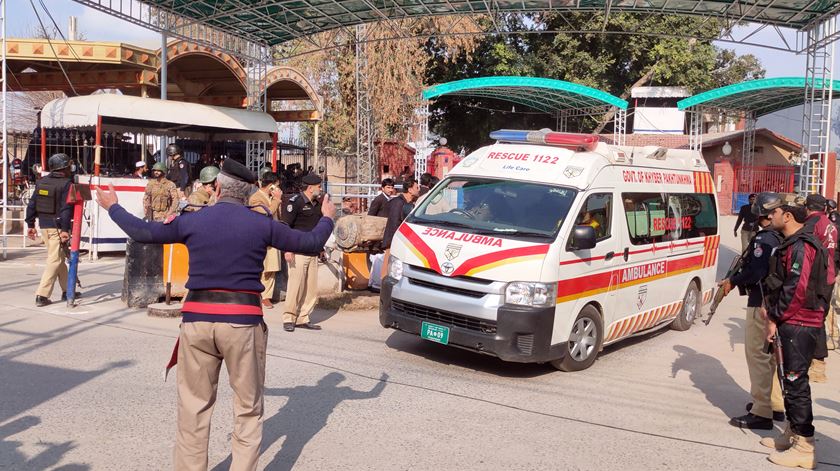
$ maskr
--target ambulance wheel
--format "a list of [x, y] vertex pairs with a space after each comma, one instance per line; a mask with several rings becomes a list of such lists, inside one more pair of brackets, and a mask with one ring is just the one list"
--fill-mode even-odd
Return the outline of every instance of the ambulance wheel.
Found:
[[694, 321], [699, 313], [700, 309], [700, 293], [696, 284], [693, 280], [689, 286], [683, 300], [683, 305], [681, 310], [670, 326], [673, 330], [682, 331], [686, 331], [692, 326]]
[[585, 370], [593, 364], [598, 354], [603, 339], [601, 318], [597, 308], [587, 304], [577, 317], [573, 325], [567, 344], [567, 351], [562, 359], [551, 361], [552, 366], [562, 371], [569, 372]]

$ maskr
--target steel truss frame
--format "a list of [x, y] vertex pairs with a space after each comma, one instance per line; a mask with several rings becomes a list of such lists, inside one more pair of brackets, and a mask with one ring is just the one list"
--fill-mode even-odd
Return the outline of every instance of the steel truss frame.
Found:
[[366, 184], [375, 183], [378, 168], [374, 145], [373, 127], [374, 119], [374, 112], [370, 99], [367, 76], [368, 62], [366, 42], [358, 40], [367, 37], [369, 26], [359, 24], [356, 28], [356, 51], [355, 72], [356, 98], [356, 173], [357, 183]]
[[[828, 156], [831, 119], [831, 107], [833, 91], [833, 79], [834, 41], [837, 37], [838, 17], [831, 17], [815, 25], [807, 31], [806, 56], [805, 103], [803, 108], [802, 147], [803, 152], [800, 164], [799, 192], [803, 194], [818, 193], [827, 196], [834, 190], [827, 188], [826, 169], [826, 160]], [[827, 82], [829, 86], [823, 86]]]

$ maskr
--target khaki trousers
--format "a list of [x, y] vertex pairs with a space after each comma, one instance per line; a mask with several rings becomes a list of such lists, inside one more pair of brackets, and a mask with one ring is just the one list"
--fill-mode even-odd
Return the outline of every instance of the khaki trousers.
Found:
[[261, 295], [262, 299], [272, 299], [275, 287], [276, 277], [276, 271], [268, 272], [269, 271], [264, 271], [261, 276], [261, 282], [264, 286], [264, 290]]
[[310, 322], [310, 316], [313, 311], [318, 300], [318, 290], [317, 275], [318, 265], [317, 256], [310, 256], [298, 254], [294, 254], [294, 259], [289, 265], [288, 285], [284, 308], [283, 323], [305, 324]]
[[766, 344], [766, 322], [761, 315], [760, 308], [748, 307], [746, 317], [745, 342], [745, 352], [751, 384], [750, 392], [753, 399], [753, 405], [751, 411], [754, 415], [772, 419], [772, 411], [785, 411], [784, 403], [776, 371], [776, 363], [772, 353], [767, 353]]
[[173, 469], [206, 471], [208, 466], [208, 447], [211, 418], [217, 394], [218, 381], [221, 365], [224, 360], [234, 394], [234, 429], [231, 437], [232, 455], [230, 471], [256, 470], [262, 437], [263, 419], [263, 401], [267, 339], [267, 328], [265, 324], [249, 325], [209, 322], [189, 322], [181, 324], [177, 376], [178, 404], [178, 426]]
[[68, 270], [65, 255], [61, 248], [61, 242], [58, 229], [46, 228], [48, 229], [41, 229], [41, 237], [47, 249], [47, 259], [46, 266], [36, 293], [36, 295], [48, 298], [51, 296], [56, 278], [58, 279], [62, 292], [66, 292], [67, 288]]
[[752, 231], [746, 231], [742, 229], [740, 234], [741, 238], [741, 252], [743, 253], [748, 247], [751, 240], [755, 235], [756, 233]]
[[840, 328], [837, 323], [838, 320], [836, 314], [839, 309], [840, 311], [840, 276], [838, 276], [835, 283], [833, 291], [831, 304], [825, 322], [827, 337], [827, 348], [830, 350], [840, 349]]

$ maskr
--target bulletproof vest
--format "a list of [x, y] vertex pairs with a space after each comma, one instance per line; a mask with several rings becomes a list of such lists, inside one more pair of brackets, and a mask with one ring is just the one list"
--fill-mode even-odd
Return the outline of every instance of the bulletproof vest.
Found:
[[770, 259], [770, 269], [765, 283], [769, 291], [769, 299], [771, 304], [777, 302], [780, 290], [787, 275], [787, 271], [781, 260], [797, 241], [801, 241], [815, 248], [815, 255], [810, 274], [806, 291], [806, 298], [803, 308], [811, 310], [817, 310], [824, 309], [830, 301], [832, 286], [825, 283], [828, 271], [828, 258], [827, 251], [812, 233], [800, 232], [780, 244]]
[[159, 183], [155, 182], [153, 183], [149, 183], [154, 185], [151, 192], [151, 206], [153, 211], [164, 211], [168, 210], [171, 204], [170, 195], [170, 191], [164, 183]]
[[35, 193], [36, 203], [35, 207], [39, 216], [55, 217], [62, 206], [64, 202], [60, 201], [61, 192], [68, 182], [68, 177], [50, 175], [39, 180], [36, 185]]

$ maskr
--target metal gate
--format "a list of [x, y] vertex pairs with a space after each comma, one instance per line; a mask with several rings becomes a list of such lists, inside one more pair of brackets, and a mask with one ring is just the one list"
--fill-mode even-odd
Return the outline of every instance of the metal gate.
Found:
[[796, 167], [783, 165], [775, 166], [749, 166], [735, 165], [734, 171], [732, 211], [737, 213], [741, 206], [748, 203], [749, 194], [767, 191], [778, 192], [794, 192], [794, 187]]

